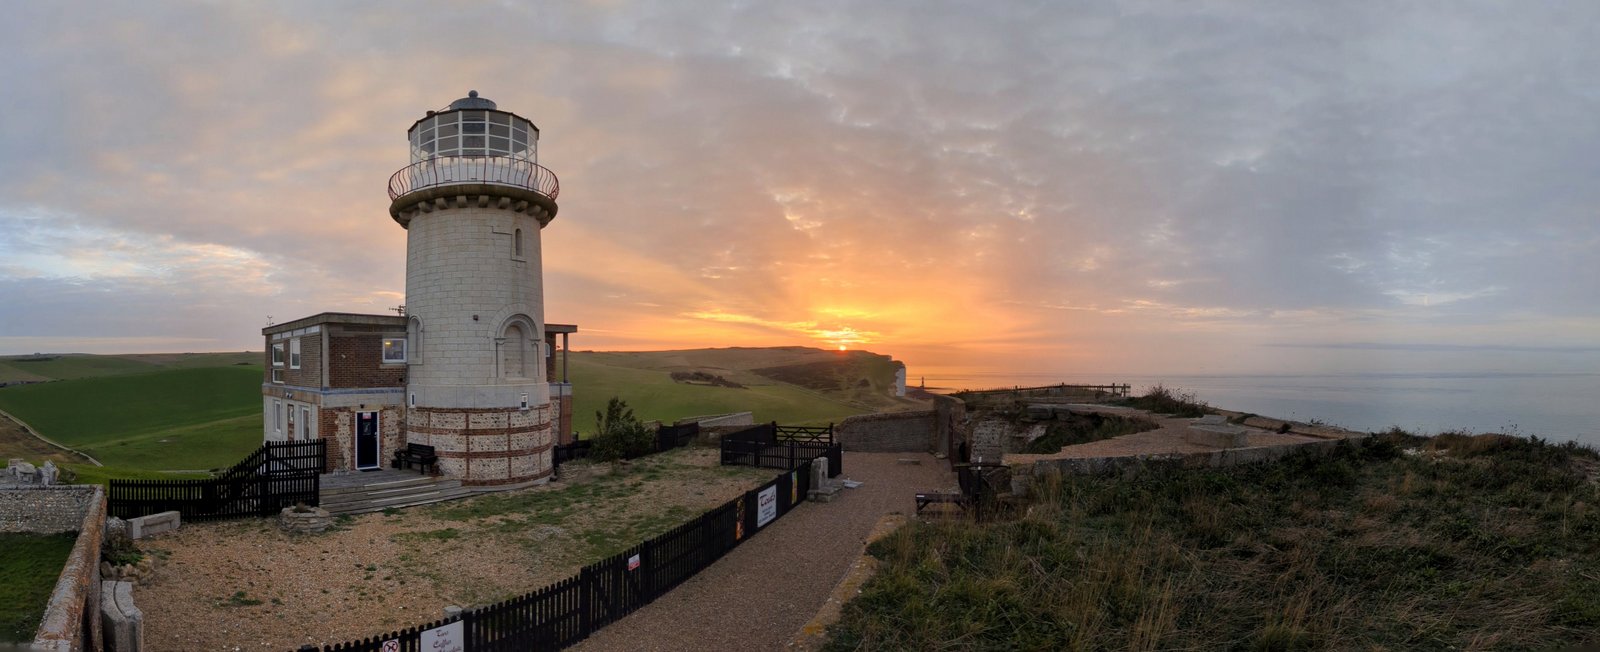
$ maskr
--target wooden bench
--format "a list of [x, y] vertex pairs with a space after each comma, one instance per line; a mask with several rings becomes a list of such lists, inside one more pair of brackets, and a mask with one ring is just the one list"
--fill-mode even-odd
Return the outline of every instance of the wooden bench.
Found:
[[430, 466], [437, 470], [438, 459], [434, 446], [415, 443], [408, 443], [405, 447], [395, 452], [391, 468], [408, 468], [415, 463], [423, 473], [428, 473]]
[[965, 510], [972, 504], [972, 499], [961, 493], [949, 492], [925, 492], [915, 494], [916, 512], [919, 516], [926, 506], [933, 504], [953, 504]]
[[994, 502], [996, 494], [993, 484], [1007, 468], [1000, 464], [955, 464], [960, 492], [920, 492], [915, 494], [916, 512], [919, 516], [927, 506], [937, 504], [954, 504], [963, 511], [972, 511], [976, 517], [981, 519], [985, 506]]

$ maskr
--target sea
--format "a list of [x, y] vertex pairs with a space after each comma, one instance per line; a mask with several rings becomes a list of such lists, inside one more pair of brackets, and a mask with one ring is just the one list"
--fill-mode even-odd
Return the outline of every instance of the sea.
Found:
[[1189, 392], [1214, 407], [1306, 422], [1317, 421], [1358, 431], [1382, 431], [1394, 426], [1425, 435], [1442, 432], [1505, 433], [1600, 446], [1600, 373], [1364, 373], [1283, 375], [1205, 374], [1185, 375], [1120, 375], [928, 369], [926, 374], [913, 367], [907, 369], [909, 387], [923, 384], [931, 391], [1038, 386], [1054, 384], [1130, 384], [1136, 396], [1157, 385], [1181, 392]]

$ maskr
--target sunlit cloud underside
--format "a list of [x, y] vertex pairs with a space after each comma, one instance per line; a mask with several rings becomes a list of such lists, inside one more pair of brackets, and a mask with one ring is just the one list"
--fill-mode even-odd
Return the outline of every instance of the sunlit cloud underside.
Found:
[[1074, 372], [1258, 371], [1291, 368], [1591, 366], [1600, 326], [1600, 186], [1594, 185], [1600, 57], [1590, 39], [1600, 8], [1457, 3], [1448, 8], [1166, 3], [1097, 7], [1007, 4], [923, 7], [593, 3], [558, 6], [273, 4], [241, 6], [150, 2], [133, 7], [24, 4], [0, 28], [0, 83], [9, 93], [0, 145], [0, 352], [257, 348], [261, 326], [326, 310], [384, 312], [404, 302], [404, 231], [387, 216], [386, 179], [407, 162], [405, 131], [414, 120], [474, 88], [542, 128], [540, 161], [561, 176], [560, 214], [542, 234], [548, 321], [579, 324], [574, 347], [596, 349], [793, 345], [879, 350], [916, 365]]

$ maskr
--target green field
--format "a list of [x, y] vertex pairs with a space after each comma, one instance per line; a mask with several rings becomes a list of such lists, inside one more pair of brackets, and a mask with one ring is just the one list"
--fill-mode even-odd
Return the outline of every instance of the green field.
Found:
[[32, 641], [62, 568], [76, 541], [76, 533], [45, 535], [13, 533], [0, 533], [0, 642], [17, 642]]
[[104, 464], [152, 470], [165, 469], [197, 470], [221, 467], [238, 461], [260, 444], [260, 365], [231, 365], [218, 367], [179, 365], [142, 373], [93, 376], [0, 389], [0, 408], [25, 422], [50, 439], [93, 456]]
[[[888, 409], [915, 407], [916, 403], [889, 397], [881, 376], [886, 372], [892, 382], [893, 371], [874, 359], [888, 359], [863, 352], [840, 353], [799, 347], [757, 349], [712, 349], [648, 352], [573, 352], [570, 373], [574, 389], [574, 429], [586, 434], [595, 430], [595, 415], [612, 395], [624, 399], [641, 419], [669, 422], [684, 417], [744, 411], [753, 411], [756, 422], [773, 421], [792, 425], [837, 422], [848, 416]], [[675, 382], [670, 375], [674, 371], [704, 371], [745, 386], [737, 388]], [[777, 381], [754, 371], [787, 368], [791, 380], [807, 381], [808, 386]], [[829, 360], [838, 360], [838, 365], [828, 366]]]
[[79, 354], [52, 354], [0, 357], [0, 382], [66, 380], [93, 377], [133, 374], [180, 368], [218, 367], [250, 364], [259, 367], [264, 357], [261, 352], [240, 352], [236, 353], [196, 353], [101, 355]]
[[[261, 444], [261, 352], [158, 354], [111, 356], [72, 354], [0, 357], [0, 383], [20, 380], [51, 381], [0, 388], [0, 409], [16, 416], [44, 436], [94, 457], [109, 468], [73, 466], [85, 482], [163, 470], [205, 470], [233, 464]], [[795, 424], [823, 424], [874, 411], [913, 408], [921, 404], [889, 395], [897, 364], [887, 357], [862, 351], [836, 352], [804, 347], [705, 349], [649, 352], [573, 353], [570, 372], [575, 396], [573, 427], [582, 433], [594, 430], [594, 415], [612, 395], [625, 399], [641, 419], [667, 422], [690, 416], [752, 411], [756, 420]], [[0, 432], [0, 454], [38, 458], [38, 441], [18, 432]], [[674, 381], [672, 372], [698, 372], [727, 380], [736, 387]]]

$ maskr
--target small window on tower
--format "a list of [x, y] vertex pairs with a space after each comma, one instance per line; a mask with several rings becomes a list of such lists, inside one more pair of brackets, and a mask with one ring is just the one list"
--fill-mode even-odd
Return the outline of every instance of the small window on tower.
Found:
[[514, 234], [513, 257], [519, 259], [523, 258], [523, 234], [521, 228], [515, 230]]
[[388, 364], [406, 362], [406, 338], [384, 338], [382, 342], [382, 362]]

